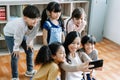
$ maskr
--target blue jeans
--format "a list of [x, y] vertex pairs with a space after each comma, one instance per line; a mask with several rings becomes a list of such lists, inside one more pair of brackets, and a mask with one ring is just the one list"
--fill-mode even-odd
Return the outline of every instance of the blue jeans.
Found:
[[[31, 49], [29, 49], [31, 48], [27, 49], [26, 40], [26, 38], [24, 37], [22, 42], [21, 45], [24, 50], [26, 54], [26, 61], [27, 67], [27, 71], [32, 71], [33, 69], [33, 53]], [[11, 64], [12, 74], [12, 78], [17, 78], [18, 76], [18, 57], [15, 57], [11, 55]], [[10, 52], [11, 54], [13, 52], [14, 40], [14, 38], [9, 36], [5, 36], [5, 39], [8, 49]]]
[[90, 78], [90, 74], [86, 74], [87, 76], [87, 80], [96, 80], [94, 78]]

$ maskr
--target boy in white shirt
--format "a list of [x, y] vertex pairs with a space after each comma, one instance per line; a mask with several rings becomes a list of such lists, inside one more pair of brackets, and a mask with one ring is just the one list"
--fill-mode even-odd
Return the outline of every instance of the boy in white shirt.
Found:
[[11, 62], [12, 76], [12, 80], [19, 80], [18, 71], [18, 60], [20, 53], [19, 47], [20, 47], [21, 45], [24, 50], [26, 54], [27, 71], [25, 74], [25, 76], [30, 76], [31, 78], [35, 72], [35, 70], [33, 70], [33, 46], [32, 41], [35, 37], [38, 31], [39, 27], [39, 21], [40, 13], [38, 9], [37, 7], [36, 9], [36, 7], [32, 5], [29, 5], [25, 7], [23, 11], [23, 17], [21, 18], [16, 19], [8, 22], [5, 26], [4, 28], [4, 32], [6, 43], [11, 55]]

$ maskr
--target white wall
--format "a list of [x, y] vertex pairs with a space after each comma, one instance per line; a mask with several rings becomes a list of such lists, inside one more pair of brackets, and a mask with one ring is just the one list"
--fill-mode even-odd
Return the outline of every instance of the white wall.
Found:
[[111, 40], [116, 43], [120, 44], [120, 0], [106, 0], [108, 1], [107, 5], [108, 3], [108, 7], [106, 13], [106, 17], [104, 29], [104, 35], [103, 33], [104, 37], [105, 37], [109, 39], [110, 40]]

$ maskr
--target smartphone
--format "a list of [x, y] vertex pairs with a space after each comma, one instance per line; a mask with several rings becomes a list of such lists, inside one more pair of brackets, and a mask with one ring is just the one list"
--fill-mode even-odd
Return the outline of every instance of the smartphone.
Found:
[[97, 60], [90, 62], [89, 61], [89, 65], [94, 65], [94, 67], [90, 67], [89, 69], [93, 69], [96, 68], [104, 66], [103, 65], [103, 59], [99, 59], [101, 60]]

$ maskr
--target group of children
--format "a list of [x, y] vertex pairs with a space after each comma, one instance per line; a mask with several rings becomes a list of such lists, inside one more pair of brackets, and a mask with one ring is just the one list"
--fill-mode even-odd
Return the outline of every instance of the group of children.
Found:
[[[95, 80], [95, 79], [90, 77], [91, 73], [92, 74], [92, 70], [90, 70], [89, 61], [93, 60], [97, 60], [98, 56], [98, 53], [94, 46], [96, 42], [94, 36], [90, 35], [81, 35], [85, 28], [86, 23], [88, 23], [85, 20], [85, 16], [86, 16], [83, 8], [76, 8], [72, 13], [72, 14], [71, 18], [68, 19], [65, 26], [63, 24], [64, 21], [62, 20], [61, 15], [61, 7], [59, 3], [55, 2], [50, 2], [47, 7], [48, 8], [45, 8], [42, 14], [41, 25], [41, 27], [43, 31], [43, 45], [40, 49], [37, 56], [35, 61], [40, 65], [40, 67], [37, 73], [33, 76], [33, 80], [82, 80], [86, 79], [83, 76], [83, 72], [91, 72], [89, 73], [87, 73], [87, 80]], [[81, 42], [83, 47], [81, 48], [80, 46]], [[81, 36], [83, 36], [82, 39], [81, 41]], [[57, 64], [57, 66], [52, 64]], [[63, 33], [66, 32], [66, 35]], [[52, 63], [51, 60], [51, 56], [52, 58]], [[61, 79], [60, 76], [60, 72], [61, 74]], [[61, 44], [63, 41], [63, 45]]]
[[[98, 58], [98, 52], [95, 48], [94, 46], [96, 42], [95, 37], [91, 35], [83, 35], [82, 33], [84, 30], [87, 23], [85, 19], [86, 15], [83, 8], [77, 8], [72, 12], [72, 16], [67, 21], [65, 26], [61, 14], [61, 6], [59, 3], [55, 2], [50, 2], [47, 6], [42, 13], [41, 18], [41, 22], [40, 20], [40, 16], [39, 11], [35, 6], [31, 5], [27, 6], [23, 11], [23, 13], [24, 17], [7, 23], [4, 29], [4, 33], [6, 42], [9, 50], [11, 54], [11, 60], [12, 76], [12, 80], [19, 80], [18, 72], [18, 68], [17, 64], [19, 57], [20, 53], [19, 48], [21, 45], [25, 51], [26, 55], [27, 65], [27, 70], [25, 74], [27, 76], [33, 76], [31, 80], [85, 80], [85, 77], [83, 77], [83, 73], [86, 72], [90, 72], [85, 74], [87, 74], [87, 80], [94, 80], [96, 79], [90, 77], [93, 71], [94, 70], [89, 69], [91, 66], [89, 64], [90, 61], [99, 59]], [[39, 50], [37, 55], [35, 59], [35, 64], [40, 66], [40, 67], [36, 74], [36, 72], [33, 68], [33, 45], [32, 41], [37, 33], [39, 29], [39, 23], [43, 33], [43, 44], [41, 48]], [[82, 43], [82, 47], [81, 49], [81, 45]], [[82, 40], [81, 38], [82, 35]]]

